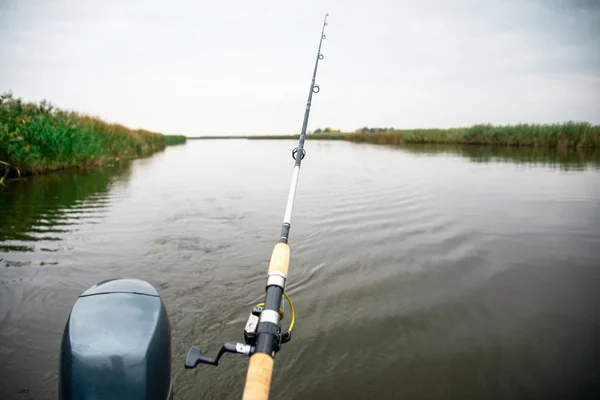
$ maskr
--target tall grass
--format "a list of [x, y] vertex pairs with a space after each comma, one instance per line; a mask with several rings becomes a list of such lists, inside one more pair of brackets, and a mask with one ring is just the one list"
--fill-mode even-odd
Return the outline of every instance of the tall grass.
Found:
[[569, 122], [562, 124], [542, 125], [524, 124], [509, 126], [477, 125], [465, 128], [441, 129], [423, 129], [405, 130], [381, 133], [358, 133], [344, 134], [344, 139], [356, 142], [364, 142], [384, 144], [424, 143], [485, 145], [534, 147], [557, 148], [569, 147], [576, 148], [595, 148], [600, 147], [600, 126], [582, 122]]
[[13, 98], [12, 94], [2, 94], [0, 98], [0, 161], [4, 162], [0, 167], [0, 171], [17, 170], [25, 174], [33, 174], [72, 167], [96, 165], [101, 165], [110, 160], [122, 157], [136, 157], [148, 155], [155, 151], [163, 149], [166, 145], [185, 141], [185, 137], [179, 136], [168, 137], [161, 134], [140, 129], [130, 129], [122, 125], [105, 122], [98, 118], [56, 108], [45, 101], [38, 103], [27, 103], [18, 98]]
[[166, 147], [167, 146], [181, 144], [182, 144], [186, 143], [187, 139], [187, 137], [183, 135], [164, 135], [164, 139]]
[[[310, 140], [345, 140], [355, 142], [394, 145], [400, 145], [406, 143], [437, 144], [461, 144], [553, 148], [600, 148], [600, 126], [582, 122], [569, 122], [561, 124], [549, 124], [545, 125], [523, 124], [508, 126], [478, 125], [463, 128], [435, 129], [393, 130], [389, 128], [362, 128], [353, 133], [319, 133], [309, 134]], [[248, 136], [247, 139], [298, 139], [299, 135]]]

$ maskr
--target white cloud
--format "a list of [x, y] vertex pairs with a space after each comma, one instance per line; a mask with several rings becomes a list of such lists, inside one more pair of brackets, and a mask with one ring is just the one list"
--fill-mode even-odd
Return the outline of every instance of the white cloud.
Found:
[[351, 131], [362, 126], [445, 127], [478, 123], [557, 122], [580, 119], [600, 124], [600, 8], [592, 1], [468, 1], [305, 1], [299, 2], [243, 1], [205, 2], [201, 1], [141, 2], [60, 0], [51, 2], [22, 0], [0, 3], [0, 87], [28, 100], [48, 99], [61, 107], [83, 111], [120, 123], [168, 133], [196, 134], [237, 134], [292, 133], [300, 130], [323, 14], [331, 14], [317, 82], [323, 90], [314, 100], [309, 128], [329, 126]]

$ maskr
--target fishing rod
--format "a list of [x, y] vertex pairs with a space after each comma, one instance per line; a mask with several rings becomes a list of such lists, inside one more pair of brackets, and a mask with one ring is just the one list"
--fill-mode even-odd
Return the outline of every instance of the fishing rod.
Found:
[[[269, 264], [264, 303], [258, 304], [252, 311], [245, 326], [244, 333], [245, 344], [241, 343], [227, 343], [222, 346], [216, 357], [212, 358], [202, 355], [201, 349], [195, 346], [190, 348], [187, 354], [185, 362], [185, 368], [194, 368], [199, 364], [206, 364], [217, 366], [220, 358], [225, 353], [236, 353], [250, 356], [245, 386], [243, 396], [245, 400], [253, 400], [268, 399], [275, 355], [280, 350], [281, 345], [291, 340], [291, 333], [295, 320], [295, 311], [290, 298], [285, 291], [290, 259], [290, 250], [288, 243], [293, 208], [301, 164], [306, 154], [304, 147], [309, 116], [313, 94], [319, 93], [320, 89], [315, 82], [319, 61], [324, 59], [321, 49], [323, 41], [326, 37], [325, 32], [328, 14], [326, 14], [323, 23], [320, 40], [298, 145], [292, 152], [292, 156], [295, 161], [279, 242], [274, 247]], [[291, 314], [291, 321], [287, 332], [282, 333], [281, 324], [284, 314], [280, 306], [284, 297], [289, 302]]]

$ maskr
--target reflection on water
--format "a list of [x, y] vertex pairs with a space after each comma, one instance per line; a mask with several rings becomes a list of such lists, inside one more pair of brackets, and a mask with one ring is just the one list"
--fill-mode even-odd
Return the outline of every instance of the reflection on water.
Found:
[[[552, 151], [466, 146], [410, 146], [399, 148], [342, 142], [307, 142], [290, 237], [292, 256], [288, 289], [298, 313], [293, 340], [277, 355], [272, 391], [273, 398], [417, 399], [472, 398], [482, 399], [589, 398], [599, 389], [600, 354], [596, 345], [600, 332], [600, 172], [597, 152]], [[211, 357], [225, 341], [243, 341], [242, 330], [251, 307], [262, 300], [269, 255], [278, 236], [291, 176], [293, 141], [198, 140], [128, 164], [100, 170], [66, 172], [12, 183], [0, 191], [0, 398], [56, 398], [58, 351], [64, 323], [77, 296], [93, 284], [113, 277], [136, 277], [151, 282], [163, 297], [172, 325], [174, 396], [179, 399], [239, 398], [248, 360], [229, 356], [218, 368], [203, 366], [188, 372], [182, 366], [189, 345], [199, 345]]]
[[588, 168], [600, 169], [600, 149], [586, 149], [578, 150], [566, 148], [549, 149], [526, 147], [513, 147], [509, 148], [503, 147], [468, 145], [438, 144], [408, 144], [401, 147], [402, 151], [425, 156], [450, 154], [460, 156], [472, 162], [498, 162], [518, 164], [525, 164], [556, 167], [562, 170], [580, 170]]
[[110, 205], [110, 197], [106, 195], [111, 189], [111, 183], [116, 179], [126, 179], [130, 172], [129, 163], [124, 161], [118, 165], [101, 169], [75, 170], [66, 171], [28, 178], [21, 181], [14, 181], [5, 186], [0, 186], [0, 208], [2, 212], [0, 220], [0, 252], [32, 251], [44, 251], [49, 252], [58, 251], [59, 247], [51, 242], [61, 241], [63, 236], [77, 229], [77, 225], [94, 223]]

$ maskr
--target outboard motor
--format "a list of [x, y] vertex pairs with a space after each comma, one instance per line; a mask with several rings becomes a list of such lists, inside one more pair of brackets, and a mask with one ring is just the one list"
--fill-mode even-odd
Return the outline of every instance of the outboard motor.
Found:
[[72, 309], [63, 334], [60, 356], [59, 399], [148, 399], [165, 400], [172, 399], [171, 364], [171, 337], [170, 326], [165, 307], [156, 289], [147, 282], [135, 279], [115, 279], [99, 283], [85, 291], [77, 300]]

